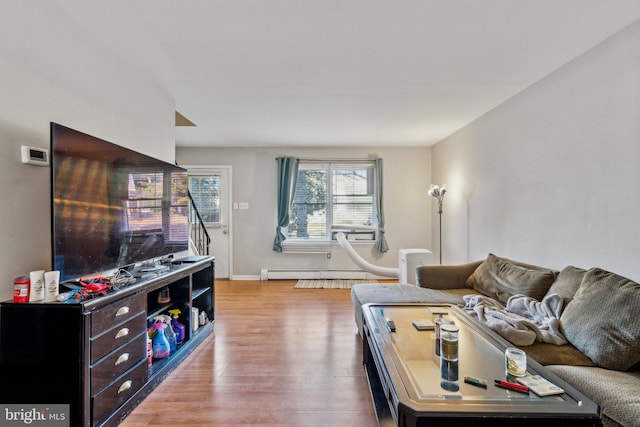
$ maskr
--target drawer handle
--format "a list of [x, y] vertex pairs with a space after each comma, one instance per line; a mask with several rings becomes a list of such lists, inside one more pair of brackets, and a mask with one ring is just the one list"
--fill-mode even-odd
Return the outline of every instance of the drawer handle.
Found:
[[115, 366], [119, 365], [121, 363], [125, 362], [129, 360], [129, 353], [123, 353], [123, 354], [119, 356], [115, 362]]
[[120, 386], [117, 393], [119, 394], [131, 388], [132, 384], [132, 382], [131, 380], [127, 380]]
[[115, 336], [115, 339], [118, 339], [127, 336], [129, 333], [129, 329], [127, 328], [121, 328], [123, 329], [119, 330]]
[[116, 314], [115, 312], [115, 317], [120, 317], [118, 316], [124, 315], [129, 313], [130, 309], [128, 306], [124, 306], [117, 310]]

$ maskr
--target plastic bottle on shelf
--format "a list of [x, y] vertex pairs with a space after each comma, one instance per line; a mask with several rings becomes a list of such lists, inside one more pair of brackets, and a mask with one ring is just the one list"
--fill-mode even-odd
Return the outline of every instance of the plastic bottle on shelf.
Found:
[[163, 323], [156, 323], [153, 325], [156, 332], [152, 344], [153, 358], [161, 359], [170, 356], [170, 346], [168, 341], [165, 335], [165, 330], [167, 327], [167, 325]]
[[199, 309], [196, 307], [192, 307], [191, 319], [192, 331], [194, 332], [198, 329], [199, 325]]
[[183, 323], [179, 321], [179, 316], [181, 313], [181, 309], [172, 309], [168, 311], [171, 315], [172, 319], [171, 323], [176, 336], [176, 344], [180, 344], [184, 341], [186, 334], [186, 328]]
[[148, 328], [147, 331], [147, 358], [148, 366], [152, 366], [153, 352], [152, 331], [152, 330]]
[[154, 323], [161, 323], [167, 326], [167, 327], [164, 331], [166, 337], [169, 343], [170, 347], [170, 351], [171, 353], [175, 352], [177, 340], [176, 339], [176, 335], [171, 325], [171, 318], [167, 315], [159, 315], [152, 318]]

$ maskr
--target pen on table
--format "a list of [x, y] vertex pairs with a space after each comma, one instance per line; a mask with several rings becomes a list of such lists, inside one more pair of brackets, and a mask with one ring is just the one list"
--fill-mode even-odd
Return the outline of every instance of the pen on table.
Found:
[[528, 387], [523, 385], [502, 380], [496, 380], [498, 379], [494, 380], [494, 385], [497, 387], [503, 388], [522, 393], [529, 394], [529, 389]]
[[529, 391], [529, 387], [525, 385], [497, 379], [493, 381], [502, 385], [511, 387], [519, 389], [525, 391]]

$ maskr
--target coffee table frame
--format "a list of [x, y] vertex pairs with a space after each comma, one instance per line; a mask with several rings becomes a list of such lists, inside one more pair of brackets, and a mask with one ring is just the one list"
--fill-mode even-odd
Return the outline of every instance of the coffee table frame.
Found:
[[427, 339], [433, 339], [433, 331], [415, 331], [407, 321], [396, 325], [396, 332], [390, 332], [385, 326], [383, 312], [421, 308], [425, 312], [428, 307], [446, 307], [457, 324], [481, 338], [481, 345], [493, 346], [502, 351], [511, 344], [495, 333], [477, 323], [466, 313], [454, 305], [442, 304], [365, 304], [363, 308], [364, 325], [363, 346], [363, 361], [379, 425], [383, 427], [428, 427], [469, 425], [474, 427], [495, 426], [513, 426], [524, 427], [535, 426], [554, 427], [585, 426], [602, 427], [598, 405], [529, 357], [528, 362], [528, 372], [542, 375], [565, 390], [561, 396], [540, 398], [532, 393], [527, 399], [504, 391], [504, 398], [493, 396], [487, 399], [479, 398], [465, 398], [464, 393], [448, 393], [441, 389], [439, 383], [433, 384], [433, 392], [426, 396], [418, 391], [414, 383], [407, 380], [410, 376], [395, 349], [393, 343], [398, 334], [419, 333]]

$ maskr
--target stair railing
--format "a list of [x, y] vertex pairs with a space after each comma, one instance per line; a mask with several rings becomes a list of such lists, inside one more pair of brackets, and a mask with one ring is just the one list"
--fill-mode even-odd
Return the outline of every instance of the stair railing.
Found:
[[190, 191], [188, 191], [188, 196], [190, 200], [191, 211], [191, 239], [199, 255], [209, 255], [211, 239], [207, 230], [204, 222]]

